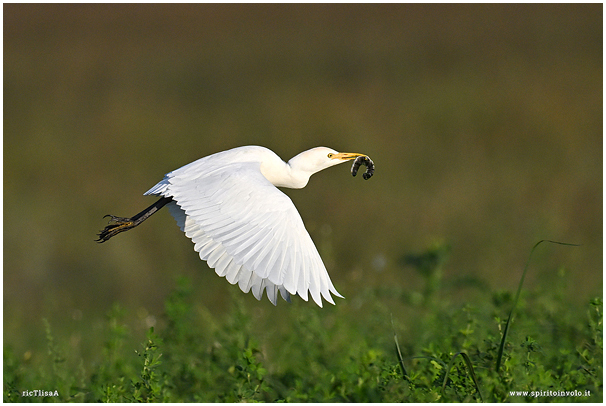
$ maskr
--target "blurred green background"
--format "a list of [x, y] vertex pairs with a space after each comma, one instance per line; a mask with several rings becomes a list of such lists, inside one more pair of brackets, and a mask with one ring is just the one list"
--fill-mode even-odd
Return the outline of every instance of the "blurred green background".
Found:
[[[85, 355], [97, 322], [116, 301], [129, 309], [143, 330], [161, 321], [164, 300], [181, 274], [192, 279], [200, 304], [216, 315], [228, 308], [233, 287], [206, 267], [165, 210], [139, 228], [100, 245], [93, 241], [106, 223], [102, 215], [132, 216], [155, 201], [141, 195], [166, 173], [205, 155], [242, 145], [265, 145], [286, 160], [306, 149], [321, 145], [342, 151], [367, 153], [376, 163], [376, 175], [369, 181], [351, 177], [347, 164], [314, 175], [304, 190], [285, 190], [297, 206], [338, 290], [347, 298], [336, 302], [354, 319], [364, 321], [365, 291], [394, 310], [407, 308], [400, 296], [424, 290], [424, 278], [402, 258], [434, 248], [449, 252], [442, 269], [440, 298], [455, 301], [484, 301], [486, 290], [515, 290], [531, 248], [540, 238], [576, 243], [581, 247], [544, 246], [536, 252], [526, 286], [548, 290], [564, 279], [565, 298], [574, 304], [602, 293], [602, 5], [39, 5], [5, 4], [4, 9], [4, 341], [23, 353], [44, 341], [43, 317], [70, 337], [73, 349]], [[260, 320], [273, 321], [289, 316], [289, 305], [282, 302], [275, 309], [265, 298], [259, 303], [249, 294], [242, 298]], [[416, 316], [411, 311], [399, 313], [401, 323]]]

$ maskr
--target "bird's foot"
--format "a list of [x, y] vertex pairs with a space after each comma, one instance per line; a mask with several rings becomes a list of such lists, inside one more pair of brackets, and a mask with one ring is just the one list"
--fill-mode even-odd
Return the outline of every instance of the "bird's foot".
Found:
[[117, 217], [112, 215], [105, 215], [104, 217], [110, 217], [110, 224], [103, 229], [98, 235], [99, 238], [95, 241], [102, 243], [108, 240], [112, 237], [124, 231], [126, 231], [136, 226], [135, 222], [130, 218]]

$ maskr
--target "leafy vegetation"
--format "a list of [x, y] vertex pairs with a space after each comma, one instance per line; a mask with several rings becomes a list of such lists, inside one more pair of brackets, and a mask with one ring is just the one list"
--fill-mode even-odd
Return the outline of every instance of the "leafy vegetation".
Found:
[[[414, 334], [403, 340], [398, 338], [397, 315], [389, 314], [385, 307], [374, 307], [370, 318], [393, 318], [393, 341], [378, 338], [373, 331], [338, 319], [339, 307], [323, 309], [296, 302], [288, 310], [293, 318], [283, 321], [291, 328], [269, 338], [262, 333], [269, 327], [255, 325], [255, 318], [243, 303], [243, 295], [234, 289], [231, 309], [225, 317], [212, 316], [197, 304], [191, 283], [187, 278], [180, 278], [175, 289], [165, 303], [164, 328], [150, 327], [138, 349], [128, 348], [129, 327], [125, 322], [126, 311], [116, 304], [108, 313], [103, 328], [103, 343], [98, 361], [90, 365], [69, 355], [65, 344], [56, 338], [46, 320], [46, 353], [39, 363], [27, 363], [6, 345], [4, 352], [4, 401], [167, 402], [252, 402], [256, 401], [321, 402], [548, 401], [596, 402], [602, 400], [603, 304], [599, 297], [588, 302], [585, 321], [572, 317], [569, 309], [557, 296], [546, 293], [521, 294], [520, 304], [505, 292], [492, 293], [492, 299], [479, 308], [467, 304], [457, 307], [434, 301], [411, 304], [422, 317], [414, 327]], [[419, 271], [433, 285], [436, 272], [422, 260]], [[502, 319], [517, 303], [517, 309], [511, 322], [509, 335], [503, 340], [508, 320]], [[24, 390], [45, 389], [50, 396], [24, 395]], [[435, 267], [440, 267], [444, 261], [433, 261]], [[435, 247], [425, 254], [430, 257]], [[374, 293], [373, 300], [382, 300]], [[497, 363], [501, 354], [500, 370]]]

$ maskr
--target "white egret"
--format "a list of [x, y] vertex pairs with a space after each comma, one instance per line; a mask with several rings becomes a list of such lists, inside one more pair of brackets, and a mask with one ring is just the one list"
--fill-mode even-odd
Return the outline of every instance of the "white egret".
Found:
[[270, 301], [276, 306], [278, 290], [285, 301], [290, 301], [290, 295], [298, 295], [307, 301], [309, 293], [315, 302], [322, 308], [322, 298], [334, 305], [331, 294], [342, 297], [333, 286], [322, 260], [291, 199], [275, 187], [304, 188], [311, 175], [326, 168], [354, 159], [353, 176], [362, 163], [367, 166], [366, 179], [372, 175], [375, 167], [366, 155], [355, 153], [340, 153], [327, 147], [317, 147], [298, 154], [287, 163], [266, 147], [246, 146], [221, 152], [202, 158], [169, 173], [145, 194], [161, 196], [160, 200], [132, 218], [122, 218], [109, 215], [111, 224], [100, 232], [98, 242], [104, 242], [119, 233], [134, 228], [166, 204], [179, 227], [194, 242], [194, 248], [215, 272], [232, 284], [237, 283], [243, 292], [251, 291], [259, 301], [265, 289]]

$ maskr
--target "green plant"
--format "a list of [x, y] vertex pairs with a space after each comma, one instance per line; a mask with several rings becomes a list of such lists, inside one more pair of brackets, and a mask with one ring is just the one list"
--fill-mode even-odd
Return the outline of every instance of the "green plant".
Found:
[[[4, 350], [4, 402], [62, 401], [113, 402], [413, 402], [460, 401], [470, 402], [539, 401], [597, 402], [602, 400], [603, 303], [600, 298], [591, 299], [580, 313], [557, 293], [544, 290], [521, 291], [515, 296], [500, 291], [489, 293], [481, 303], [452, 304], [445, 300], [423, 305], [404, 302], [403, 308], [411, 310], [413, 323], [399, 325], [387, 302], [402, 295], [365, 290], [344, 305], [319, 309], [299, 301], [280, 309], [287, 317], [267, 322], [253, 312], [243, 296], [235, 289], [226, 312], [213, 312], [198, 302], [190, 281], [181, 277], [165, 302], [165, 312], [154, 328], [147, 329], [144, 339], [134, 337], [138, 332], [122, 306], [112, 306], [93, 337], [99, 355], [91, 363], [71, 353], [65, 336], [52, 331], [50, 322], [45, 321], [41, 330], [44, 346], [19, 356], [7, 343]], [[43, 387], [57, 392], [57, 396], [24, 396], [24, 390]], [[510, 324], [504, 341], [506, 323], [499, 315], [511, 313], [515, 307], [515, 324]], [[360, 305], [352, 314], [348, 303]], [[500, 354], [500, 369], [495, 368]]]

